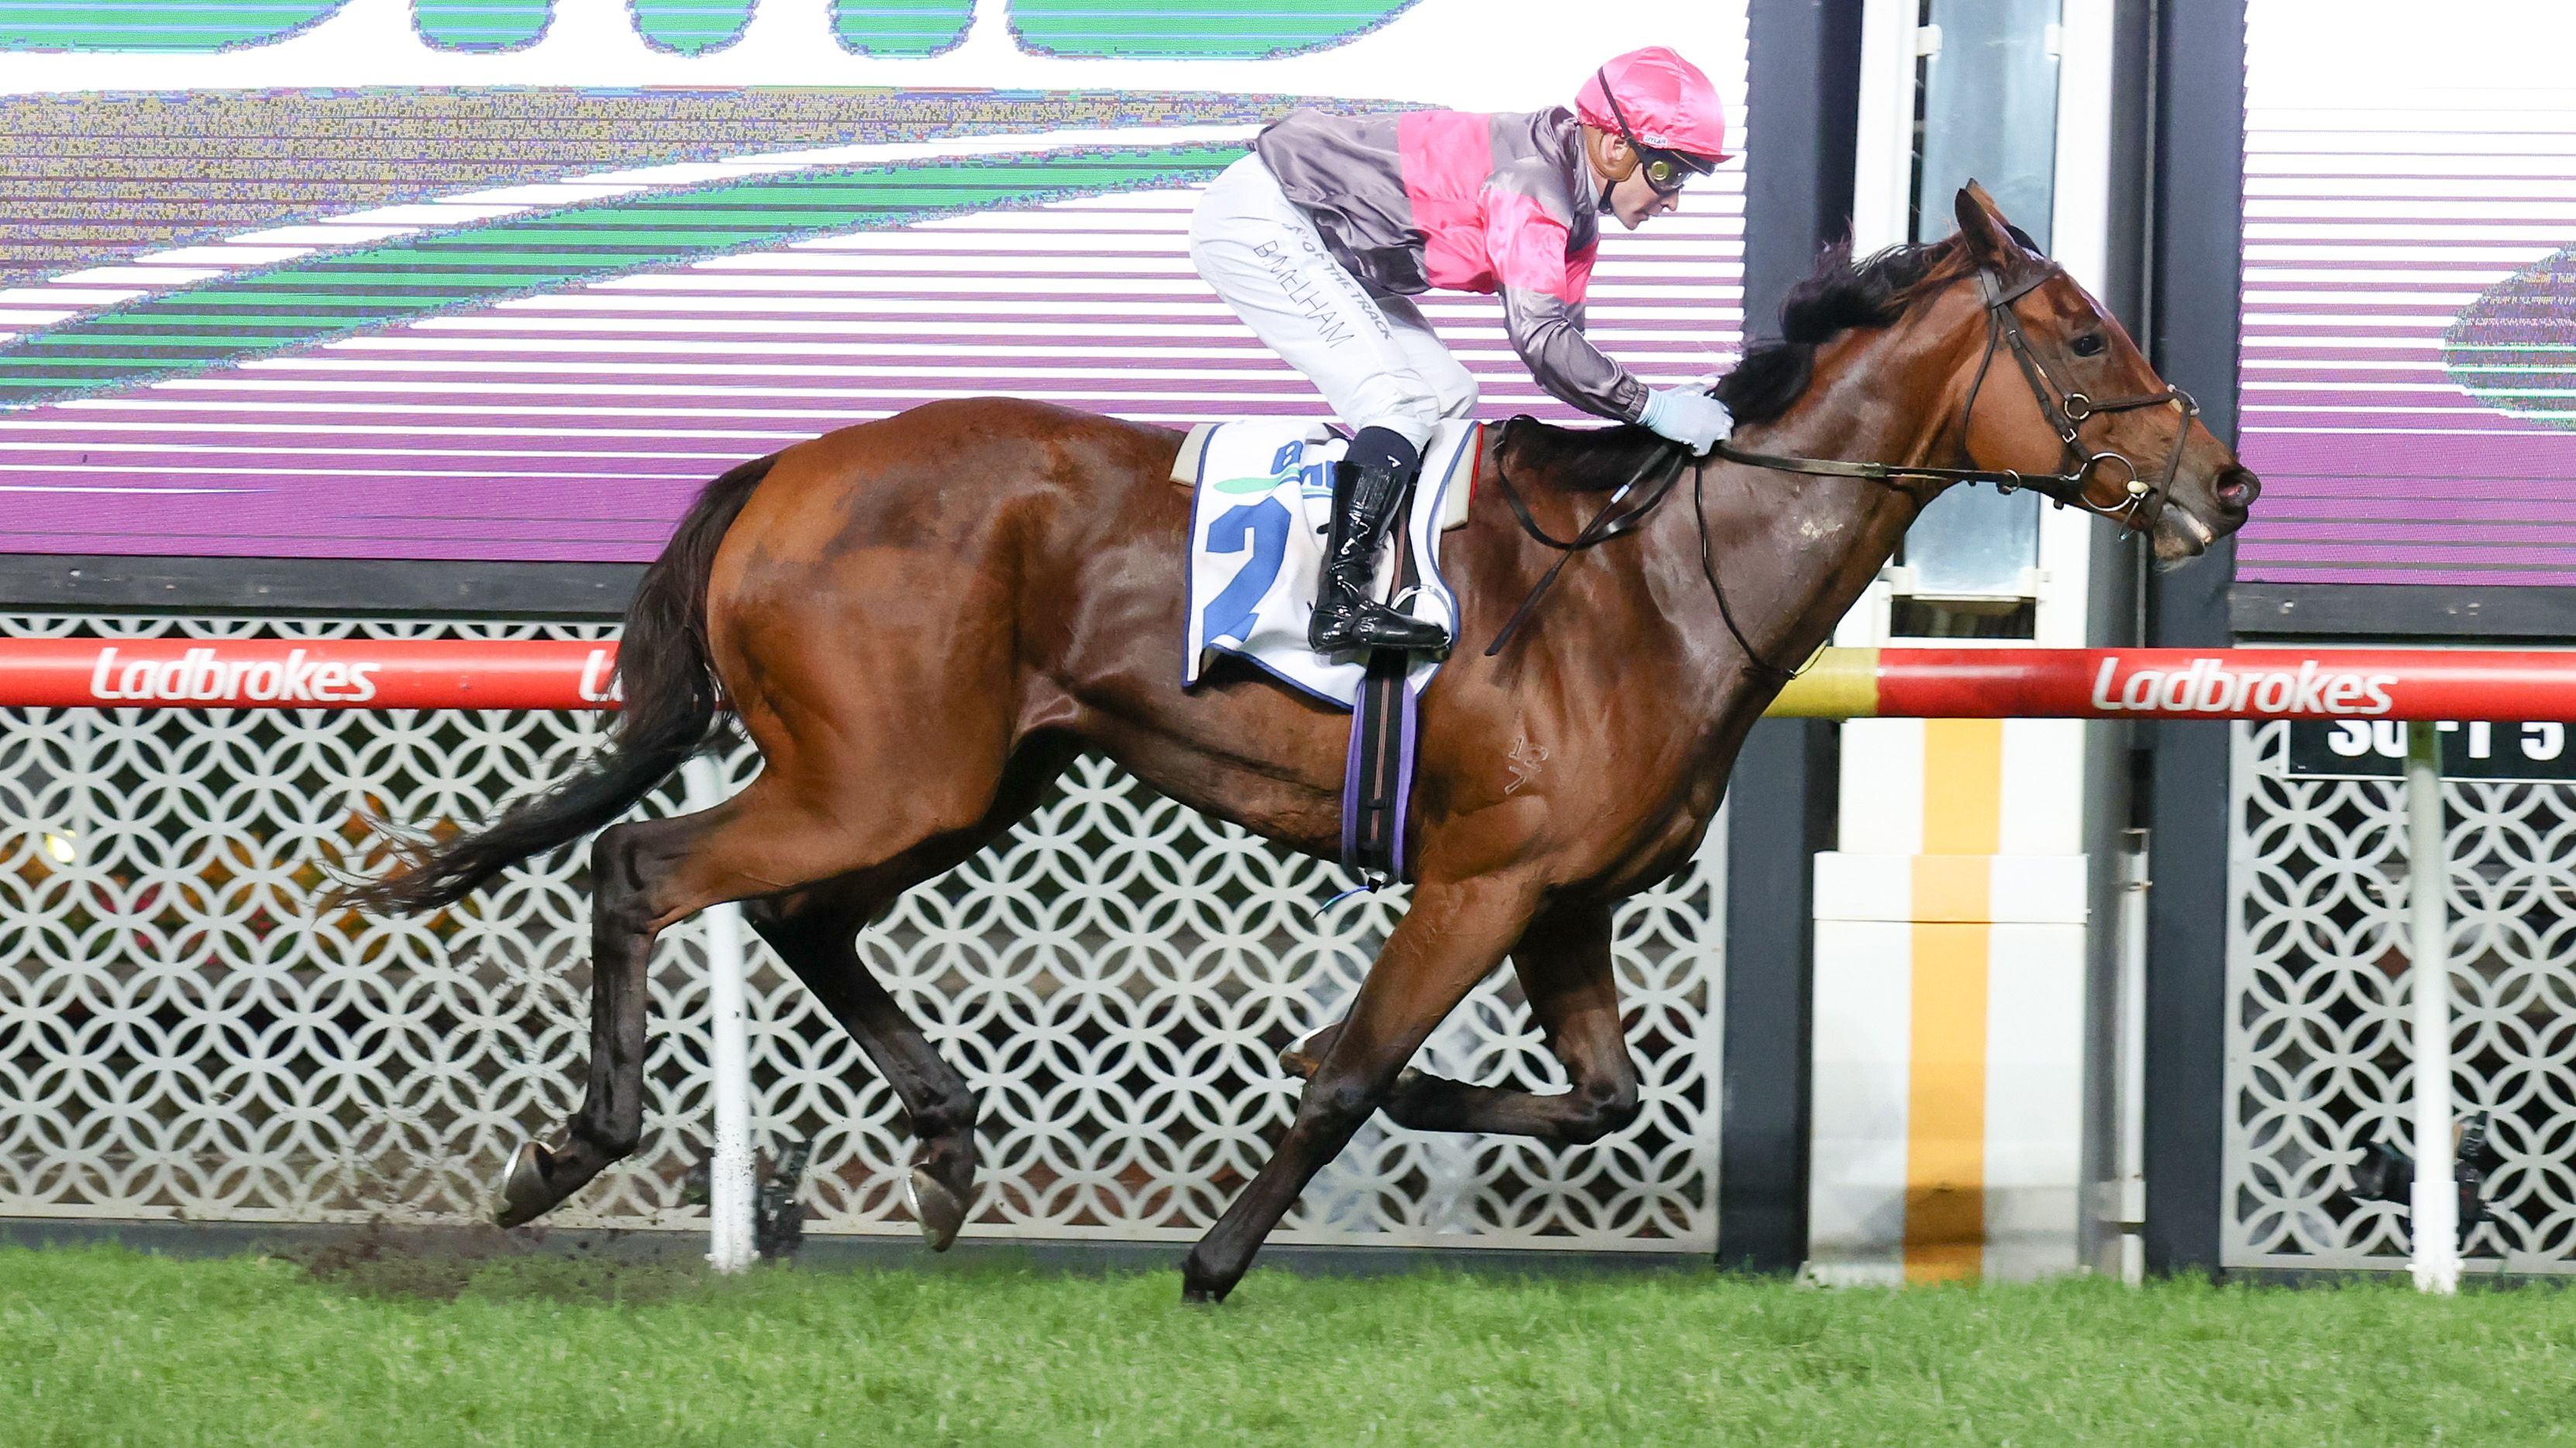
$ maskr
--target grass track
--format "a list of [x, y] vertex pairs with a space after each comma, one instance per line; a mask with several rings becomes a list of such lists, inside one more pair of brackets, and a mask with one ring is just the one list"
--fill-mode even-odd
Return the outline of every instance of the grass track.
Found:
[[529, 1258], [452, 1271], [319, 1279], [291, 1262], [246, 1258], [185, 1262], [104, 1249], [0, 1252], [0, 1433], [12, 1448], [138, 1444], [1155, 1444], [2073, 1444], [2527, 1443], [2576, 1439], [2576, 1299], [2555, 1287], [2424, 1300], [2397, 1284], [2292, 1291], [2165, 1283], [2137, 1292], [2081, 1279], [2035, 1287], [1824, 1292], [1689, 1273], [1533, 1281], [1452, 1274], [1342, 1280], [1257, 1272], [1222, 1310], [1183, 1310], [1171, 1273], [1087, 1278], [1029, 1272], [763, 1271], [738, 1282]]

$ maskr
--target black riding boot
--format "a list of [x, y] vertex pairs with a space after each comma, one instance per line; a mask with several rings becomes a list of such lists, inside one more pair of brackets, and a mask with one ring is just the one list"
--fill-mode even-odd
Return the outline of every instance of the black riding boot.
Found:
[[1356, 464], [1345, 461], [1335, 465], [1333, 511], [1322, 584], [1310, 622], [1309, 645], [1320, 654], [1381, 648], [1434, 651], [1447, 647], [1448, 635], [1437, 623], [1410, 617], [1370, 598], [1379, 552], [1412, 471], [1378, 463]]

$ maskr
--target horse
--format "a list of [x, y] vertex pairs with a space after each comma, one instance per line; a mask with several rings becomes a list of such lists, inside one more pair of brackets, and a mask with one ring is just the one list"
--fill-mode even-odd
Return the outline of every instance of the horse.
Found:
[[[1973, 183], [1958, 194], [1953, 237], [1858, 258], [1832, 247], [1783, 305], [1781, 339], [1756, 346], [1716, 386], [1739, 426], [1714, 455], [1695, 457], [1633, 425], [1568, 430], [1523, 418], [1485, 432], [1469, 519], [1441, 560], [1462, 601], [1462, 644], [1491, 636], [1571, 546], [1589, 551], [1502, 648], [1461, 647], [1424, 695], [1412, 821], [1414, 895], [1343, 1017], [1282, 1057], [1305, 1081], [1293, 1120], [1266, 1162], [1181, 1264], [1185, 1301], [1221, 1302], [1299, 1193], [1375, 1110], [1412, 1129], [1510, 1133], [1577, 1146], [1622, 1129], [1640, 1109], [1611, 960], [1613, 906], [1683, 866], [1711, 826], [1741, 741], [1796, 664], [1820, 647], [1933, 495], [1968, 480], [2029, 487], [2117, 520], [2175, 565], [2242, 525], [2260, 485], [2084, 289], [2034, 249]], [[1023, 401], [945, 400], [808, 440], [714, 478], [638, 584], [617, 665], [625, 706], [607, 747], [580, 772], [478, 830], [407, 848], [389, 876], [354, 882], [342, 902], [388, 912], [450, 906], [522, 859], [602, 829], [592, 846], [594, 983], [586, 1096], [555, 1143], [523, 1142], [505, 1172], [496, 1217], [505, 1227], [538, 1218], [640, 1143], [648, 954], [657, 933], [703, 908], [732, 900], [897, 1092], [915, 1140], [908, 1184], [925, 1239], [944, 1250], [967, 1218], [977, 1164], [974, 1095], [864, 964], [855, 937], [902, 893], [960, 863], [1023, 817], [1081, 749], [1100, 751], [1166, 795], [1308, 855], [1337, 857], [1347, 726], [1343, 715], [1249, 675], [1178, 688], [1189, 499], [1168, 477], [1182, 438], [1172, 430]], [[1508, 955], [1569, 1088], [1544, 1094], [1479, 1086], [1406, 1069], [1433, 1028]], [[763, 756], [760, 774], [730, 801], [683, 817], [612, 823], [707, 741], [726, 705]], [[2004, 350], [2028, 386], [1987, 385]]]

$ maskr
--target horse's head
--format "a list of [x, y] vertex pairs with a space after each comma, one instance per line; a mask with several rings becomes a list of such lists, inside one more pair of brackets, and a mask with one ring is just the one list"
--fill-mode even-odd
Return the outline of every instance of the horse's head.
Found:
[[2056, 264], [2034, 250], [1973, 181], [1957, 193], [1956, 212], [1966, 259], [1980, 271], [1979, 285], [1989, 313], [1987, 349], [1967, 401], [1963, 442], [1978, 467], [2078, 479], [2056, 494], [2152, 536], [2157, 557], [2171, 564], [2197, 555], [2244, 523], [2261, 483], [2200, 421], [2193, 401], [2160, 377], [2117, 320]]

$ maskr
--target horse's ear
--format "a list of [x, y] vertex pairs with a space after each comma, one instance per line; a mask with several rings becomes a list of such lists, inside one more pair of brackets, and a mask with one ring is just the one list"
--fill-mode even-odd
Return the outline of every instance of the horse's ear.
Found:
[[1956, 195], [1955, 210], [1960, 232], [1978, 263], [2008, 277], [2027, 267], [2035, 257], [2024, 235], [2005, 218], [1988, 193], [1972, 179]]

